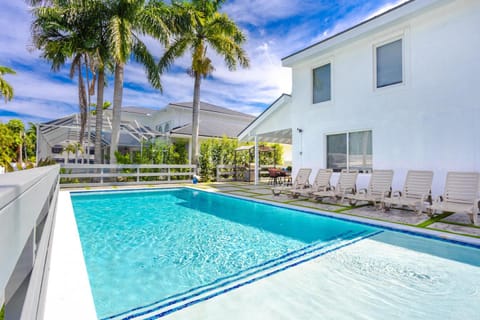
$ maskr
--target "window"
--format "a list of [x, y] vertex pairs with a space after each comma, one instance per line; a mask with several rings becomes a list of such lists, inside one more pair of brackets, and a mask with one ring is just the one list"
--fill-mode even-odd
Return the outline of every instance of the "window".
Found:
[[366, 172], [372, 170], [372, 131], [361, 131], [359, 132], [353, 132], [329, 135], [327, 135], [327, 167], [337, 172], [343, 169], [353, 169], [358, 170], [361, 172]]
[[53, 154], [61, 154], [63, 151], [63, 147], [61, 146], [53, 146], [51, 150]]
[[172, 121], [166, 121], [168, 122], [163, 122], [160, 124], [155, 126], [155, 128], [158, 132], [163, 133], [169, 133], [169, 132], [171, 128]]
[[331, 100], [331, 64], [326, 64], [326, 65], [313, 69], [313, 104]]
[[376, 48], [376, 84], [377, 88], [379, 88], [403, 82], [403, 71], [402, 48], [402, 38], [393, 42], [380, 46]]

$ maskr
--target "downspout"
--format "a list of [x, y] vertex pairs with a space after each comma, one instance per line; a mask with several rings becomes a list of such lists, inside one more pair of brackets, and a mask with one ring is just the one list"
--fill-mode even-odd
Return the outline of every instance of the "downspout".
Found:
[[255, 135], [254, 139], [255, 145], [254, 151], [255, 167], [254, 173], [255, 175], [254, 180], [254, 184], [257, 185], [258, 185], [259, 181], [259, 156], [258, 139], [258, 135]]

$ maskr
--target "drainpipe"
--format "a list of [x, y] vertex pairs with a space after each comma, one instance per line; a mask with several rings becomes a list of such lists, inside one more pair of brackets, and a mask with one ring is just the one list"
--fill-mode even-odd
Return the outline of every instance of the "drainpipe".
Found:
[[259, 136], [255, 135], [254, 142], [255, 142], [254, 155], [255, 162], [254, 179], [254, 184], [257, 185], [258, 185], [259, 173], [259, 154], [258, 141], [258, 137]]

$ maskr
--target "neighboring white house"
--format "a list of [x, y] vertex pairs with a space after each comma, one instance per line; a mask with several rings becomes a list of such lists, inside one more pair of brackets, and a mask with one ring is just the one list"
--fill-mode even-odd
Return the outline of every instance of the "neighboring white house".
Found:
[[[158, 139], [173, 142], [177, 139], [188, 139], [188, 151], [191, 152], [190, 140], [191, 142], [192, 102], [188, 103], [171, 103], [161, 109], [154, 109], [138, 107], [123, 107], [121, 114], [121, 132], [119, 142], [119, 150], [123, 152], [136, 151], [140, 150], [143, 142], [153, 139]], [[84, 137], [86, 150], [90, 149], [88, 155], [68, 153], [64, 151], [65, 146], [77, 142], [79, 138], [79, 115], [75, 114], [39, 125], [38, 153], [37, 158], [42, 159], [50, 157], [60, 162], [68, 161], [72, 162], [93, 161], [93, 149], [95, 137], [95, 115], [90, 117]], [[209, 138], [226, 136], [232, 138], [236, 138], [240, 131], [256, 118], [250, 115], [207, 103], [201, 102], [200, 110], [199, 133], [200, 141]], [[102, 137], [104, 154], [108, 154], [109, 145], [111, 134], [111, 109], [104, 110]]]
[[[301, 167], [342, 169], [355, 168], [367, 172], [373, 169], [395, 169], [394, 188], [401, 188], [408, 169], [425, 169], [434, 171], [433, 193], [437, 195], [442, 192], [447, 171], [480, 171], [480, 0], [418, 0], [407, 2], [391, 10], [282, 59], [284, 66], [292, 69], [292, 97], [284, 95], [261, 115], [239, 135], [240, 140], [253, 140], [264, 141], [290, 133], [292, 142], [294, 171]], [[361, 175], [360, 186], [365, 185], [368, 175]]]

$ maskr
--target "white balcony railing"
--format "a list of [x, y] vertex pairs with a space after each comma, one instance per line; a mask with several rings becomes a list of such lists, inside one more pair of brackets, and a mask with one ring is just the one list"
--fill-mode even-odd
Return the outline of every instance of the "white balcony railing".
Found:
[[49, 256], [48, 251], [54, 218], [59, 187], [58, 182], [59, 165], [51, 166], [4, 174], [0, 175], [0, 302], [5, 302], [5, 319], [41, 319], [42, 307]]

